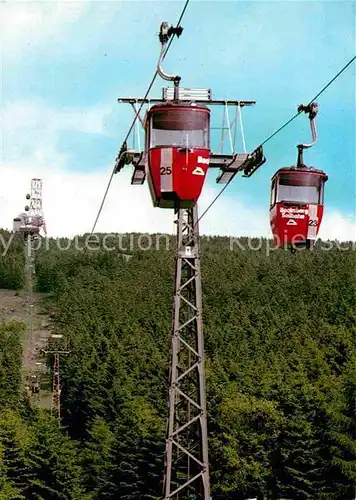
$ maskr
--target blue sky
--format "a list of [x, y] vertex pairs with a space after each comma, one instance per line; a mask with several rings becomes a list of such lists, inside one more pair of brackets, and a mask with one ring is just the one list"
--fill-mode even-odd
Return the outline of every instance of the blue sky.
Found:
[[[99, 1], [77, 1], [5, 2], [2, 6], [2, 146], [0, 196], [0, 225], [9, 227], [14, 213], [22, 209], [23, 195], [32, 176], [41, 176], [44, 181], [44, 209], [52, 235], [82, 233], [91, 229], [116, 155], [132, 119], [131, 107], [116, 102], [119, 96], [143, 96], [155, 70], [160, 48], [157, 35], [161, 21], [175, 23], [184, 5], [182, 1]], [[164, 65], [166, 71], [181, 74], [183, 87], [211, 87], [215, 98], [257, 100], [256, 106], [243, 110], [247, 149], [252, 150], [295, 113], [298, 105], [309, 101], [355, 54], [355, 3], [350, 1], [207, 1], [191, 0], [182, 23], [184, 35], [174, 40]], [[324, 170], [329, 176], [325, 194], [326, 216], [323, 228], [325, 236], [355, 239], [355, 62], [319, 98], [318, 143], [304, 155], [308, 163]], [[270, 179], [278, 168], [296, 161], [296, 144], [310, 139], [309, 123], [306, 115], [301, 115], [265, 146], [266, 163], [251, 179], [237, 178], [202, 221], [202, 232], [224, 234], [269, 235], [268, 210]], [[153, 230], [172, 231], [172, 215], [151, 206], [147, 187], [130, 187], [130, 171], [115, 177], [97, 229], [106, 231]], [[220, 189], [215, 183], [216, 172], [210, 173], [201, 203], [201, 212]], [[166, 83], [158, 78], [150, 96], [159, 96]], [[213, 121], [220, 124], [220, 117], [214, 109]]]

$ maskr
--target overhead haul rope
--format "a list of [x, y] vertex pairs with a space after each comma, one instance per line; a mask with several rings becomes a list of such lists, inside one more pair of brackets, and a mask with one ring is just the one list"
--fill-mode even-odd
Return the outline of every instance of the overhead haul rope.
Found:
[[[356, 59], [356, 54], [324, 87], [323, 87], [313, 99], [311, 99], [308, 105], [310, 105], [331, 85], [352, 63]], [[198, 218], [197, 223], [202, 219], [211, 208], [226, 189], [237, 173], [236, 171], [208, 206], [201, 216]], [[264, 140], [261, 144], [261, 147], [274, 137], [295, 119], [303, 111], [300, 110], [290, 119], [283, 125], [273, 133]], [[246, 152], [245, 145], [244, 136], [243, 134], [244, 148]]]
[[[157, 69], [146, 92], [144, 99], [135, 115], [134, 119], [126, 136], [123, 143], [127, 142], [128, 139], [133, 129], [138, 118], [145, 101], [146, 100], [158, 74], [158, 70]], [[91, 232], [91, 236], [93, 234], [96, 227], [97, 222], [99, 218], [103, 207], [114, 175], [116, 170], [114, 166], [101, 204]], [[190, 0], [186, 0], [185, 4], [182, 11], [177, 23], [177, 28], [179, 27], [188, 5]], [[166, 56], [174, 38], [175, 34], [174, 32], [170, 39], [162, 59]]]

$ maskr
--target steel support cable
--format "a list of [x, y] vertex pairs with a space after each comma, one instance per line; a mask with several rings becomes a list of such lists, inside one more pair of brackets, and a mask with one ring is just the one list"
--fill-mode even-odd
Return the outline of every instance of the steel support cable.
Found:
[[[128, 139], [133, 129], [142, 109], [144, 102], [147, 98], [150, 91], [155, 81], [158, 74], [157, 69], [150, 83], [143, 100], [137, 112], [135, 109], [135, 116], [127, 134], [123, 142], [125, 143]], [[91, 232], [91, 236], [93, 234], [95, 229], [107, 196], [113, 177], [115, 173], [115, 166], [114, 166], [101, 204]], [[186, 0], [185, 4], [175, 27], [179, 27], [184, 15], [187, 8], [190, 0]], [[173, 33], [169, 41], [165, 52], [162, 59], [163, 60], [167, 54], [170, 47], [174, 38], [175, 34]]]
[[[333, 83], [352, 63], [356, 58], [356, 54], [332, 79], [328, 82], [308, 104], [309, 106], [313, 102]], [[207, 207], [207, 208], [199, 218], [197, 223], [202, 219], [211, 208], [226, 189], [235, 176], [239, 172], [235, 172], [229, 180]], [[283, 125], [264, 140], [261, 144], [261, 147], [274, 137], [295, 119], [303, 111], [300, 111], [297, 113]]]

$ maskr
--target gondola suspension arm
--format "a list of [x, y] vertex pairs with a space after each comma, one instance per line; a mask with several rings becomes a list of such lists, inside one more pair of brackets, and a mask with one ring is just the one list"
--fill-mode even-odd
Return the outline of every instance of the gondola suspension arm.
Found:
[[162, 67], [162, 63], [165, 56], [167, 43], [172, 35], [175, 34], [178, 38], [181, 34], [184, 29], [180, 26], [175, 27], [171, 26], [169, 27], [167, 22], [162, 22], [160, 28], [159, 39], [161, 43], [161, 51], [157, 66], [157, 71], [163, 80], [174, 81], [174, 100], [178, 101], [179, 97], [179, 92], [178, 90], [181, 77], [177, 75], [170, 75], [165, 72]]
[[304, 112], [309, 113], [309, 117], [312, 136], [312, 142], [308, 144], [297, 144], [298, 152], [298, 158], [297, 167], [301, 167], [304, 165], [303, 160], [303, 153], [304, 149], [307, 149], [311, 147], [316, 143], [317, 139], [317, 134], [315, 122], [315, 118], [318, 112], [318, 104], [315, 102], [310, 103], [312, 104], [306, 105], [301, 104], [298, 108], [298, 113]]

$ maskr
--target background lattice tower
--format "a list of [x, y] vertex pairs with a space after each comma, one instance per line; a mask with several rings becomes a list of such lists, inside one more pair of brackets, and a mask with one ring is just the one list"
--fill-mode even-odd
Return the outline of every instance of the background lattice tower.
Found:
[[34, 307], [33, 292], [34, 284], [35, 264], [34, 260], [33, 237], [29, 234], [25, 234], [25, 242], [24, 246], [25, 250], [25, 277], [26, 297], [26, 301], [28, 310], [29, 322], [29, 332], [28, 341], [30, 345], [32, 341], [33, 331], [33, 312]]
[[57, 421], [59, 426], [61, 421], [61, 396], [60, 373], [60, 355], [67, 355], [71, 352], [67, 350], [67, 344], [65, 338], [60, 334], [51, 334], [48, 343], [48, 348], [43, 353], [53, 355], [53, 388], [51, 410], [51, 414]]
[[38, 178], [33, 178], [31, 181], [31, 188], [28, 211], [28, 216], [32, 225], [37, 226], [42, 229], [46, 235], [46, 226], [43, 212], [42, 189], [42, 180]]

